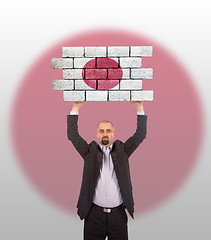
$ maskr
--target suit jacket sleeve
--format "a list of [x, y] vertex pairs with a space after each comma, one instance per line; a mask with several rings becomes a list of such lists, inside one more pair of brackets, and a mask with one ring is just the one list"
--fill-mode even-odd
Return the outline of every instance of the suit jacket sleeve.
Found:
[[78, 115], [68, 115], [67, 118], [67, 134], [68, 138], [72, 143], [76, 149], [82, 157], [83, 158], [85, 157], [88, 152], [89, 148], [89, 146], [87, 142], [81, 137], [78, 131]]
[[146, 137], [147, 129], [147, 116], [145, 115], [137, 115], [137, 126], [136, 131], [129, 139], [128, 138], [124, 144], [126, 153], [128, 154], [128, 158], [135, 150]]

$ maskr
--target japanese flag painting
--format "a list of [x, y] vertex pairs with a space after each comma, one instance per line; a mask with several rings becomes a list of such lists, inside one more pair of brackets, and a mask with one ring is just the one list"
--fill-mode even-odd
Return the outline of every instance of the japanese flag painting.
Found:
[[102, 46], [94, 47], [88, 46], [90, 47], [62, 47], [62, 58], [53, 58], [51, 62], [52, 68], [63, 68], [63, 80], [53, 80], [53, 90], [63, 90], [64, 101], [130, 101], [128, 100], [137, 101], [153, 101], [153, 91], [151, 90], [146, 91], [142, 90], [142, 83], [143, 79], [153, 79], [153, 68], [142, 68], [142, 61], [143, 57], [152, 57], [152, 46]]

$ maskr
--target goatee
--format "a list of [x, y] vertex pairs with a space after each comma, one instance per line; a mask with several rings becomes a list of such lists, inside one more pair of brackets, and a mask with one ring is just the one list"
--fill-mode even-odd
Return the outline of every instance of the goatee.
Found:
[[109, 141], [110, 140], [105, 139], [103, 140], [102, 141], [103, 146], [104, 145], [108, 145]]

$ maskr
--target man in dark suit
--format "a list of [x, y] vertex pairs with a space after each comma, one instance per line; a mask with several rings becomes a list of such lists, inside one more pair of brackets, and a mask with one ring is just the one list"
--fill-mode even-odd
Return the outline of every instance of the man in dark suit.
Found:
[[115, 133], [113, 124], [109, 121], [103, 121], [98, 124], [96, 135], [99, 143], [93, 141], [89, 144], [79, 135], [77, 121], [78, 123], [78, 114], [80, 107], [87, 102], [73, 102], [73, 107], [71, 113], [67, 117], [67, 130], [68, 138], [73, 144], [76, 149], [84, 160], [83, 176], [79, 198], [77, 206], [79, 215], [81, 219], [84, 219], [84, 240], [104, 240], [107, 236], [109, 240], [128, 240], [127, 217], [125, 210], [125, 207], [133, 218], [134, 208], [134, 204], [132, 190], [132, 186], [128, 159], [146, 136], [146, 129], [147, 117], [144, 112], [143, 106], [143, 102], [131, 101], [129, 102], [137, 107], [137, 128], [135, 133], [124, 143], [119, 140], [113, 141]]

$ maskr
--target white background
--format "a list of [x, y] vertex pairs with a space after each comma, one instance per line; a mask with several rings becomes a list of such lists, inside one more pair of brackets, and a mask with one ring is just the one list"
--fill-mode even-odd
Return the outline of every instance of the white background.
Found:
[[[211, 87], [211, 24], [210, 3], [206, 0], [196, 1], [185, 0], [169, 1], [165, 0], [129, 1], [79, 1], [45, 1], [35, 0], [28, 1], [22, 0], [16, 1], [12, 0], [1, 2], [0, 17], [1, 34], [0, 41], [0, 70], [1, 84], [0, 102], [1, 106], [0, 115], [0, 203], [0, 240], [57, 240], [82, 239], [82, 232], [83, 224], [78, 217], [74, 217], [58, 209], [47, 201], [32, 188], [18, 166], [11, 142], [10, 131], [10, 118], [13, 99], [22, 78], [26, 71], [41, 54], [54, 44], [72, 34], [99, 27], [113, 27], [125, 30], [130, 30], [147, 36], [153, 40], [157, 40], [178, 58], [191, 75], [197, 87], [202, 102], [204, 114], [204, 138], [198, 162], [192, 174], [181, 190], [169, 201], [152, 212], [129, 222], [130, 240], [140, 239], [149, 240], [207, 240], [211, 239], [210, 225], [211, 221], [211, 193], [210, 189], [211, 177], [210, 171], [211, 151], [210, 145], [211, 137], [211, 98], [210, 93]], [[179, 115], [179, 105], [177, 110]]]

